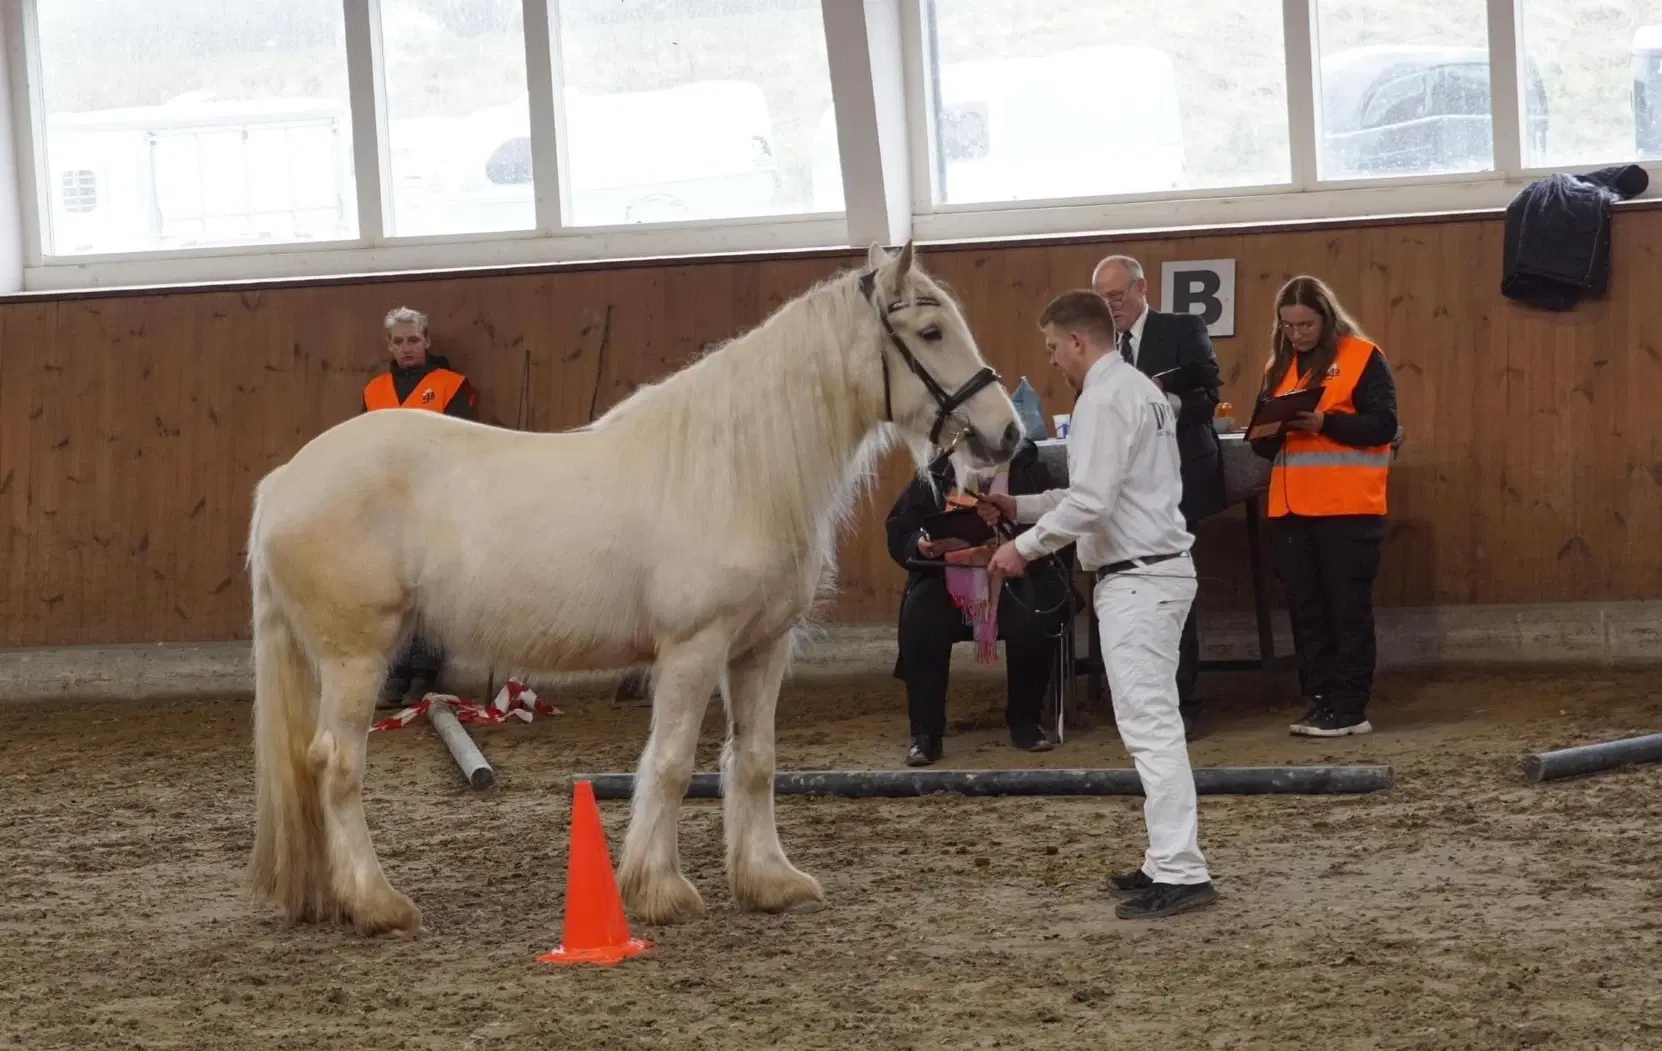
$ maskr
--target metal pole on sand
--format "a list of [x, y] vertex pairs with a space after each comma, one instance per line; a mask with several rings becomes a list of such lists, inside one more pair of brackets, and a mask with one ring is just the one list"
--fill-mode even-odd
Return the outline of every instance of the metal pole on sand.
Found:
[[429, 700], [428, 717], [473, 789], [482, 790], [491, 787], [495, 782], [494, 770], [462, 725], [447, 701], [433, 695]]

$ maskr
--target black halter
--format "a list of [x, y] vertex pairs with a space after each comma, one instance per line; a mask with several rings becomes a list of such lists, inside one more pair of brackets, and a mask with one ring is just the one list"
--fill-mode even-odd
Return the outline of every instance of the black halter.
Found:
[[[919, 362], [893, 328], [888, 315], [905, 308], [924, 305], [939, 306], [940, 301], [927, 295], [885, 306], [876, 297], [875, 272], [867, 271], [861, 274], [859, 283], [862, 294], [877, 310], [878, 316], [888, 338], [904, 362], [922, 383], [937, 405], [937, 415], [929, 436], [932, 445], [938, 445], [941, 432], [946, 422], [960, 406], [985, 387], [1000, 380], [999, 374], [989, 366], [984, 366], [955, 391], [949, 394]], [[890, 388], [890, 373], [888, 353], [881, 354], [884, 384], [884, 420], [893, 422]], [[959, 418], [962, 429], [960, 437], [969, 430], [968, 422]]]

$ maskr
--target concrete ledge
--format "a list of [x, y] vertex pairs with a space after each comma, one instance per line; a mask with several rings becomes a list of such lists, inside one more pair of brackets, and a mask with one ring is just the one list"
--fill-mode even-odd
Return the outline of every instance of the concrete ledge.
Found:
[[[1556, 664], [1611, 667], [1662, 662], [1662, 601], [1383, 609], [1377, 612], [1380, 668], [1429, 668], [1462, 665]], [[252, 661], [248, 642], [151, 644], [0, 650], [0, 701], [214, 698], [246, 699], [252, 696]], [[790, 678], [797, 683], [891, 672], [895, 656], [895, 629], [892, 623], [829, 625], [807, 640], [793, 663]], [[1201, 618], [1203, 659], [1254, 659], [1257, 654], [1256, 628], [1250, 615], [1236, 614]], [[616, 674], [565, 676], [532, 675], [526, 680], [545, 688], [616, 681]], [[1003, 668], [977, 665], [967, 644], [954, 650], [954, 673], [1003, 675]], [[455, 675], [458, 690], [479, 695], [485, 684], [485, 669], [460, 668]], [[1278, 654], [1291, 654], [1290, 631], [1283, 613], [1274, 618]], [[1076, 639], [1083, 646], [1084, 618], [1076, 624]]]

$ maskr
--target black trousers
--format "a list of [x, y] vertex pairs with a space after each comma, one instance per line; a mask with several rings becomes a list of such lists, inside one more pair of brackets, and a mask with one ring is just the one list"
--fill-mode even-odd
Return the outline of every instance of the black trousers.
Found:
[[1364, 715], [1371, 696], [1376, 659], [1376, 640], [1373, 609], [1373, 586], [1379, 571], [1386, 519], [1375, 515], [1319, 517], [1290, 515], [1275, 519], [1274, 562], [1288, 605], [1301, 684], [1305, 694], [1341, 715]]
[[430, 685], [436, 683], [443, 661], [442, 650], [415, 633], [396, 655], [391, 663], [388, 676], [388, 683], [406, 687], [414, 681], [424, 681]]
[[[946, 706], [951, 650], [954, 643], [973, 640], [973, 631], [951, 599], [942, 575], [922, 578], [910, 587], [902, 603], [899, 628], [900, 659], [895, 672], [906, 684], [911, 735], [942, 736], [946, 725]], [[1007, 671], [1006, 723], [1012, 728], [1038, 726], [1060, 646], [1063, 610], [1038, 616], [1004, 590], [997, 609], [1000, 635], [1004, 642]], [[1031, 606], [1040, 612], [1057, 605], [1065, 594], [1061, 580], [1051, 581], [1045, 570], [1034, 571]]]
[[[1198, 600], [1191, 604], [1180, 635], [1176, 685], [1180, 712], [1184, 718], [1191, 720], [1199, 716], [1200, 704], [1194, 693], [1198, 677], [1199, 647], [1197, 620]], [[1193, 535], [1195, 528], [1195, 523], [1185, 521], [1186, 529]], [[1193, 561], [1194, 553], [1192, 549], [1190, 556]]]

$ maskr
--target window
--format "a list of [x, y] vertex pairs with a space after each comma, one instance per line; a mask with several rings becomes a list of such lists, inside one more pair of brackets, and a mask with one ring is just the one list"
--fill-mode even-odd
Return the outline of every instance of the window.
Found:
[[945, 204], [989, 203], [1277, 184], [1290, 179], [1285, 71], [1280, 0], [1242, 0], [1222, 5], [1206, 0], [1132, 0], [1108, 5], [1097, 0], [925, 0], [924, 18], [935, 202]]
[[[814, 192], [816, 128], [831, 106], [830, 78], [820, 0], [557, 0], [556, 84], [563, 84], [564, 170], [561, 181], [564, 225], [587, 226], [786, 215], [842, 208], [841, 193]], [[518, 153], [497, 158], [504, 171], [523, 163]]]
[[1652, 0], [1610, 0], [1600, 3], [1578, 0], [1519, 0], [1518, 29], [1523, 49], [1534, 59], [1533, 83], [1524, 103], [1531, 133], [1525, 137], [1524, 162], [1532, 168], [1559, 168], [1620, 163], [1662, 156], [1662, 33], [1662, 4]]
[[1494, 158], [1489, 79], [1488, 34], [1485, 0], [1448, 0], [1438, 8], [1414, 8], [1368, 0], [1316, 0], [1314, 32], [1317, 43], [1319, 92], [1318, 166], [1320, 179], [1337, 180], [1492, 171]]
[[342, 8], [340, 0], [240, 0], [233, 5], [204, 0], [52, 0], [36, 4], [44, 111], [43, 251], [57, 255], [344, 239], [357, 236]]
[[[1, 0], [34, 82], [14, 100], [30, 141], [32, 218], [24, 287], [51, 288], [833, 246], [890, 226], [909, 184], [916, 237], [949, 240], [1502, 207], [1534, 173], [1649, 161], [1662, 172], [1662, 0], [1451, 0], [1439, 7], [1360, 0], [905, 0], [868, 7], [880, 39], [863, 39], [841, 0]], [[861, 187], [860, 214], [847, 215], [833, 82], [848, 113], [877, 114], [884, 157], [858, 157], [862, 173], [891, 182]], [[1497, 151], [1490, 36], [1519, 55], [1518, 114], [1504, 114]], [[359, 188], [382, 214], [359, 217]], [[854, 150], [877, 149], [865, 133], [848, 139]]]
[[389, 162], [389, 232], [393, 237], [534, 229], [536, 221], [529, 141], [529, 118], [523, 16], [519, 0], [467, 0], [437, 4], [427, 0], [380, 0]]
[[96, 176], [94, 172], [84, 169], [64, 170], [61, 177], [62, 205], [64, 211], [75, 214], [82, 214], [95, 211], [97, 207]]

